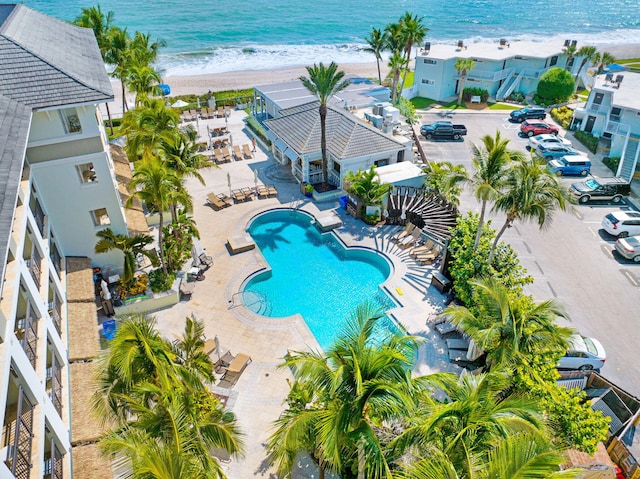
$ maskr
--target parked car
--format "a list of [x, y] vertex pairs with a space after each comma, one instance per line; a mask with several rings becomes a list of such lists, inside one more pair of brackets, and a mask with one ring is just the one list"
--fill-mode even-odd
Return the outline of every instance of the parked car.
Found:
[[556, 135], [550, 134], [541, 134], [529, 138], [527, 147], [525, 148], [529, 151], [534, 151], [540, 143], [546, 146], [560, 144], [560, 145], [571, 146], [571, 141]]
[[602, 226], [605, 231], [611, 235], [621, 238], [625, 238], [629, 236], [640, 235], [640, 212], [630, 211], [618, 211], [606, 215], [602, 221]]
[[542, 134], [551, 134], [556, 135], [560, 132], [557, 126], [540, 121], [531, 121], [527, 120], [522, 123], [520, 127], [521, 133], [529, 137]]
[[585, 337], [578, 334], [573, 334], [569, 340], [569, 347], [564, 357], [562, 357], [557, 365], [558, 369], [567, 369], [588, 370], [599, 369], [604, 366], [606, 358], [606, 354], [604, 349], [600, 342], [593, 338]]
[[569, 175], [578, 175], [585, 176], [590, 173], [591, 162], [587, 157], [580, 155], [566, 155], [552, 160], [547, 163], [547, 169], [558, 176]]
[[627, 259], [632, 260], [637, 263], [640, 263], [640, 236], [632, 236], [625, 238], [621, 238], [616, 241], [615, 247], [618, 252], [622, 256]]
[[570, 189], [571, 193], [577, 198], [580, 203], [586, 203], [591, 200], [610, 200], [615, 203], [619, 203], [623, 197], [630, 195], [630, 184], [622, 178], [615, 177], [613, 178], [591, 178], [583, 182], [573, 183]]
[[462, 136], [467, 134], [467, 128], [463, 125], [457, 125], [447, 121], [441, 121], [430, 124], [423, 125], [420, 130], [422, 135], [428, 140], [435, 139], [450, 139], [457, 140], [461, 138]]
[[548, 161], [557, 158], [568, 155], [579, 155], [580, 153], [572, 147], [570, 146], [556, 144], [547, 146], [540, 144], [535, 151], [536, 154], [541, 157]]
[[510, 119], [517, 122], [522, 122], [528, 119], [539, 119], [544, 120], [546, 117], [546, 112], [543, 107], [533, 106], [529, 106], [521, 109], [510, 112]]

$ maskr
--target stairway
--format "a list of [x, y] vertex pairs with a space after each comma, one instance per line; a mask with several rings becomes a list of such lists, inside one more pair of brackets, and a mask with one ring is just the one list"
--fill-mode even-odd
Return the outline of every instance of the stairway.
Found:
[[626, 143], [626, 147], [624, 150], [621, 158], [617, 176], [626, 180], [630, 182], [634, 175], [638, 159], [638, 154], [640, 137], [634, 135], [630, 135]]

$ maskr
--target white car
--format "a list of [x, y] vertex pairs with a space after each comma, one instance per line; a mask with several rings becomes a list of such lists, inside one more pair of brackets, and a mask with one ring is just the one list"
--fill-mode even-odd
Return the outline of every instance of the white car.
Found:
[[617, 211], [606, 215], [602, 221], [602, 228], [609, 234], [621, 238], [625, 238], [629, 236], [640, 235], [640, 212], [632, 211]]
[[536, 151], [537, 147], [541, 143], [545, 145], [556, 144], [561, 144], [567, 146], [571, 146], [571, 141], [556, 135], [548, 134], [541, 134], [529, 138], [527, 147], [525, 148], [529, 151]]
[[560, 369], [587, 370], [599, 369], [604, 365], [606, 358], [606, 354], [602, 345], [596, 339], [582, 336], [578, 334], [574, 334], [569, 341], [569, 347], [565, 355], [560, 360], [557, 366]]

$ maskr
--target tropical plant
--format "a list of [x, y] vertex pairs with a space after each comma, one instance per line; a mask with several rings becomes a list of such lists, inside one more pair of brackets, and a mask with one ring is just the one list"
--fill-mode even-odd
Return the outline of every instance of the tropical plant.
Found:
[[210, 356], [204, 351], [205, 343], [204, 323], [196, 319], [192, 313], [191, 317], [185, 318], [185, 327], [181, 338], [174, 342], [172, 346], [175, 354], [175, 362], [185, 367], [199, 376], [201, 380], [211, 382], [214, 380], [213, 369], [213, 363]]
[[592, 46], [582, 46], [577, 52], [575, 56], [582, 57], [582, 59], [577, 72], [575, 76], [575, 86], [576, 92], [578, 87], [580, 74], [585, 65], [592, 62], [597, 52], [596, 47]]
[[575, 82], [573, 77], [570, 72], [562, 68], [554, 67], [542, 74], [539, 81], [537, 89], [537, 94], [540, 98], [557, 103], [565, 101], [571, 97], [575, 90]]
[[457, 100], [458, 105], [462, 105], [462, 98], [464, 90], [464, 86], [466, 79], [467, 75], [475, 66], [475, 62], [470, 58], [462, 59], [464, 58], [457, 58], [454, 67], [460, 75], [461, 79], [459, 87], [458, 102]]
[[143, 100], [149, 98], [150, 95], [157, 95], [159, 92], [158, 85], [161, 80], [160, 76], [156, 70], [151, 67], [146, 65], [135, 64], [130, 67], [128, 78], [128, 87], [136, 94], [135, 99], [136, 106], [142, 104]]
[[131, 195], [127, 201], [128, 208], [132, 203], [134, 198], [138, 198], [145, 203], [153, 207], [159, 214], [158, 243], [163, 274], [167, 275], [167, 269], [163, 246], [163, 239], [164, 211], [169, 206], [173, 193], [183, 188], [181, 181], [175, 172], [169, 169], [159, 159], [151, 159], [139, 162], [136, 166], [129, 188]]
[[492, 211], [500, 211], [506, 213], [506, 218], [493, 243], [489, 257], [489, 262], [492, 262], [496, 248], [504, 232], [518, 220], [535, 220], [541, 229], [549, 225], [556, 209], [567, 210], [573, 200], [566, 187], [560, 185], [555, 177], [549, 173], [545, 165], [541, 164], [538, 160], [533, 158], [513, 162], [505, 179], [503, 191], [495, 201]]
[[121, 29], [117, 27], [112, 27], [108, 36], [109, 40], [108, 49], [104, 58], [106, 63], [115, 66], [110, 75], [120, 81], [122, 100], [122, 110], [123, 114], [127, 110], [126, 95], [126, 89], [125, 85], [128, 80], [130, 61], [130, 45], [131, 39], [126, 29]]
[[369, 45], [363, 49], [368, 52], [373, 53], [376, 59], [378, 72], [379, 84], [382, 84], [381, 72], [380, 67], [380, 62], [382, 59], [382, 53], [385, 49], [387, 45], [386, 39], [384, 33], [380, 30], [374, 27], [373, 27], [369, 37], [365, 37], [365, 42]]
[[149, 244], [153, 243], [153, 238], [145, 234], [139, 234], [132, 237], [122, 234], [116, 234], [110, 227], [97, 232], [96, 235], [99, 239], [95, 246], [95, 252], [99, 254], [108, 252], [115, 249], [121, 251], [124, 257], [123, 272], [121, 280], [126, 285], [133, 279], [137, 266], [137, 254], [145, 255], [153, 264], [157, 264], [157, 257], [154, 251], [145, 249]]
[[163, 230], [165, 258], [168, 270], [173, 271], [179, 270], [188, 259], [192, 257], [193, 238], [200, 238], [199, 232], [195, 221], [187, 212], [184, 207], [177, 210], [176, 217]]
[[[405, 60], [405, 68], [409, 68], [411, 57], [411, 52], [413, 45], [421, 43], [429, 30], [423, 23], [424, 17], [419, 17], [406, 11], [404, 15], [399, 21], [406, 43], [404, 50]], [[403, 91], [406, 77], [406, 73], [403, 77], [400, 89], [401, 93]]]
[[472, 147], [474, 171], [470, 178], [470, 183], [473, 189], [474, 195], [481, 203], [481, 207], [476, 237], [473, 248], [478, 248], [483, 227], [487, 203], [497, 198], [502, 187], [506, 171], [511, 161], [515, 159], [524, 159], [524, 154], [508, 149], [509, 139], [503, 139], [499, 131], [496, 131], [495, 137], [486, 134], [481, 140], [484, 146], [483, 150], [474, 144]]
[[412, 102], [404, 97], [400, 97], [396, 107], [400, 110], [400, 114], [406, 118], [406, 122], [412, 125], [419, 123], [420, 119], [420, 116], [416, 114], [416, 108]]
[[364, 171], [360, 168], [357, 172], [350, 171], [345, 175], [346, 191], [362, 200], [366, 206], [380, 206], [385, 194], [389, 193], [391, 186], [388, 184], [381, 184], [377, 176], [376, 167], [372, 165], [368, 171]]
[[611, 64], [617, 62], [614, 56], [608, 52], [596, 52], [592, 60], [596, 67], [596, 74], [600, 74], [604, 69], [604, 67]]
[[309, 77], [300, 76], [300, 79], [302, 83], [311, 93], [317, 97], [320, 103], [319, 108], [319, 112], [321, 124], [321, 142], [323, 182], [328, 184], [328, 162], [326, 140], [326, 129], [327, 103], [332, 96], [346, 88], [349, 84], [349, 80], [343, 80], [344, 75], [344, 71], [338, 71], [338, 65], [333, 61], [328, 67], [321, 63], [306, 67]]
[[469, 335], [487, 355], [487, 365], [492, 368], [499, 367], [511, 368], [526, 358], [551, 350], [566, 351], [568, 344], [568, 340], [573, 333], [573, 329], [556, 326], [555, 322], [556, 318], [566, 318], [566, 313], [559, 303], [553, 300], [549, 300], [536, 304], [527, 295], [514, 295], [504, 286], [491, 279], [473, 281], [477, 312], [475, 313], [465, 306], [449, 305], [443, 313], [443, 317], [447, 318], [462, 331]]
[[357, 478], [391, 478], [391, 471], [375, 427], [388, 421], [402, 417], [412, 410], [412, 394], [419, 381], [411, 377], [411, 364], [418, 338], [410, 336], [382, 332], [376, 327], [382, 313], [372, 311], [369, 307], [361, 306], [356, 312], [333, 345], [327, 349], [326, 356], [318, 352], [294, 352], [286, 358], [283, 366], [291, 369], [296, 383], [302, 383], [313, 393], [308, 397], [312, 401], [303, 408], [298, 405], [287, 410], [275, 425], [277, 429], [268, 440], [268, 459], [283, 473], [290, 472], [291, 458], [300, 452], [312, 452], [322, 467], [335, 471], [343, 477], [351, 471], [357, 472]]
[[194, 177], [204, 186], [207, 184], [198, 170], [218, 166], [209, 161], [206, 156], [199, 153], [199, 148], [196, 141], [197, 135], [197, 131], [192, 128], [186, 128], [181, 130], [170, 130], [163, 134], [160, 141], [160, 147], [162, 151], [165, 164], [177, 173], [179, 177]]
[[449, 162], [430, 162], [429, 166], [424, 169], [427, 176], [425, 180], [425, 188], [429, 191], [434, 192], [451, 203], [457, 206], [460, 202], [459, 197], [463, 189], [463, 183], [468, 181], [468, 174], [463, 165], [454, 165]]
[[402, 55], [401, 51], [394, 51], [389, 59], [388, 65], [391, 70], [392, 74], [392, 104], [396, 104], [396, 99], [398, 95], [398, 84], [401, 73], [404, 68], [404, 58]]
[[575, 57], [578, 50], [576, 42], [572, 42], [563, 47], [563, 52], [567, 57], [565, 65], [565, 70], [569, 70], [573, 64], [573, 60]]

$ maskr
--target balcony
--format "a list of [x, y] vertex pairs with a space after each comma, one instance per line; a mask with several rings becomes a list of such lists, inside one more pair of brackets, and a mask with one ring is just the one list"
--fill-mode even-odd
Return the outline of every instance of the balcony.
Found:
[[30, 259], [25, 259], [25, 263], [38, 289], [40, 288], [41, 276], [41, 264], [42, 260], [37, 248], [33, 245]]
[[27, 356], [31, 365], [35, 368], [37, 357], [37, 319], [31, 310], [30, 304], [29, 306], [26, 317], [16, 319], [16, 324], [14, 332]]
[[60, 416], [62, 418], [62, 366], [55, 353], [53, 352], [51, 344], [48, 344], [48, 348], [49, 360], [47, 364], [47, 381], [46, 386], [47, 392], [52, 402], [54, 407]]
[[17, 401], [7, 405], [5, 412], [2, 442], [3, 447], [2, 452], [4, 455], [2, 459], [13, 475], [17, 479], [29, 479], [32, 467], [31, 460], [31, 455], [33, 435], [33, 411], [34, 407], [29, 400], [21, 386], [17, 386], [12, 380], [9, 389], [17, 389]]
[[45, 458], [43, 475], [43, 479], [63, 479], [63, 464], [62, 460], [63, 456], [58, 449], [55, 444], [53, 440], [51, 442], [50, 450], [45, 452]]
[[61, 328], [62, 321], [61, 318], [61, 306], [58, 299], [54, 293], [53, 301], [50, 302], [48, 306], [49, 314], [54, 324], [55, 328], [59, 335], [62, 335]]
[[47, 227], [47, 218], [42, 209], [39, 202], [36, 199], [35, 203], [35, 207], [32, 208], [32, 213], [33, 213], [38, 230], [40, 232], [42, 239], [47, 237], [46, 233]]

